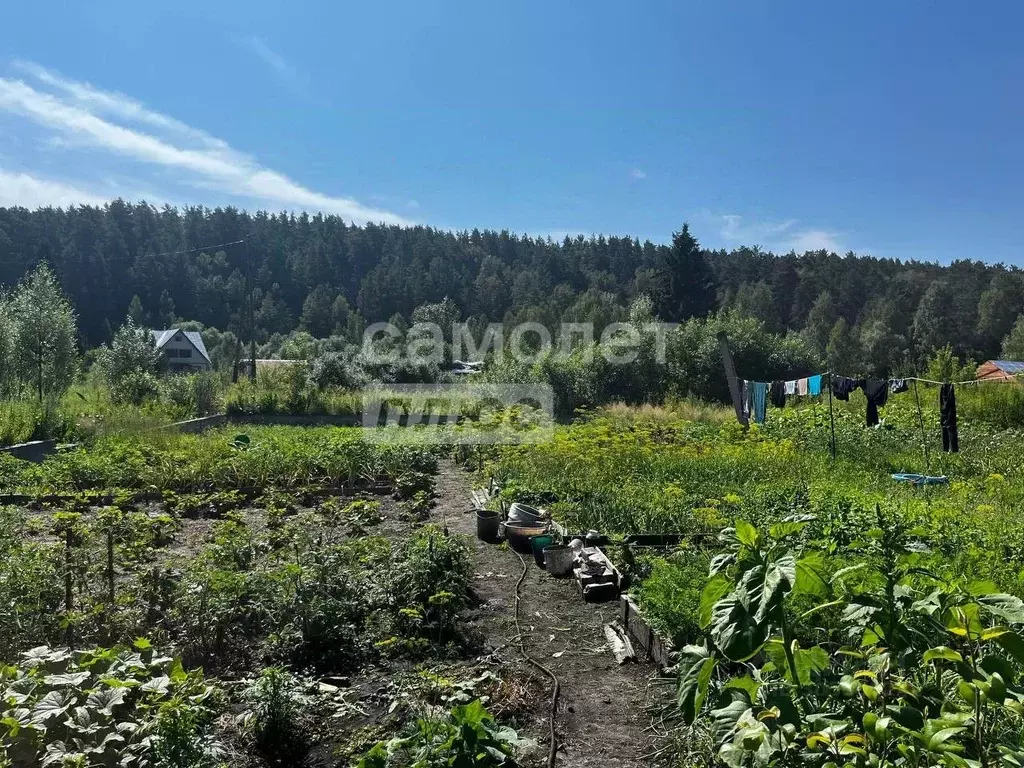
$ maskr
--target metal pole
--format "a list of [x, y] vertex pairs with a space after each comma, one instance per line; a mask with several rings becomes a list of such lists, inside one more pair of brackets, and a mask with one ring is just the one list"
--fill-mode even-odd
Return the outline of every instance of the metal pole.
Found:
[[830, 427], [831, 434], [830, 443], [831, 455], [833, 462], [836, 458], [836, 444], [834, 420], [832, 389], [832, 373], [828, 372], [828, 389], [829, 405]]

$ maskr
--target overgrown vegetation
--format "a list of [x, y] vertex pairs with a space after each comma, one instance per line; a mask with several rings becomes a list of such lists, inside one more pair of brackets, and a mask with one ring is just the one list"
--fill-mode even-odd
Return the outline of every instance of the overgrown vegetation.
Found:
[[[1020, 634], [1024, 625], [1024, 541], [1021, 536], [1024, 490], [1017, 430], [1000, 428], [1016, 405], [1016, 385], [988, 385], [962, 390], [961, 453], [941, 454], [934, 388], [921, 386], [922, 413], [913, 394], [889, 399], [882, 429], [866, 429], [862, 396], [835, 405], [836, 460], [830, 456], [831, 422], [827, 405], [819, 401], [771, 412], [765, 425], [744, 430], [729, 418], [686, 419], [700, 411], [611, 409], [558, 428], [551, 443], [478, 451], [486, 473], [501, 481], [505, 497], [544, 505], [571, 530], [597, 529], [610, 534], [683, 533], [685, 543], [676, 551], [652, 555], [628, 546], [612, 547], [623, 568], [638, 578], [637, 595], [648, 620], [680, 650], [678, 701], [680, 764], [773, 765], [921, 765], [976, 766], [1013, 764], [1022, 749], [1024, 694], [1017, 688], [1024, 668]], [[947, 475], [949, 484], [916, 488], [889, 477], [900, 471]]]

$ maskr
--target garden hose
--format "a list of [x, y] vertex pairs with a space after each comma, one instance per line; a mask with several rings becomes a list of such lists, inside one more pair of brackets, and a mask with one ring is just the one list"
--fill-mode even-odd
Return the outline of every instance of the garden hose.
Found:
[[557, 746], [555, 724], [558, 700], [560, 692], [560, 683], [556, 675], [547, 667], [529, 655], [526, 650], [519, 622], [520, 597], [520, 590], [528, 571], [528, 563], [522, 555], [516, 552], [522, 564], [523, 569], [515, 588], [515, 599], [514, 618], [520, 651], [525, 660], [549, 676], [554, 684], [549, 717], [549, 735], [550, 743], [547, 764], [548, 768], [554, 768], [556, 760]]

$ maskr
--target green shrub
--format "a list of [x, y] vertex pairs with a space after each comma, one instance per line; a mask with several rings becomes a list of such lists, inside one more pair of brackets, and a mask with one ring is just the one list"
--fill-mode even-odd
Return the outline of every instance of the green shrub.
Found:
[[263, 670], [255, 682], [247, 688], [244, 695], [248, 708], [242, 719], [243, 726], [253, 739], [259, 751], [277, 764], [290, 765], [297, 764], [308, 750], [308, 738], [302, 723], [302, 713], [309, 700], [303, 692], [301, 683], [287, 671], [278, 667], [270, 667]]
[[360, 759], [356, 768], [415, 768], [419, 766], [463, 766], [477, 768], [494, 768], [514, 765], [511, 756], [518, 750], [524, 750], [534, 746], [533, 742], [519, 737], [512, 729], [500, 727], [477, 699], [468, 704], [457, 706], [445, 715], [420, 718], [411, 734], [384, 742], [379, 742]]
[[640, 604], [644, 614], [654, 628], [671, 640], [676, 648], [680, 648], [700, 635], [699, 619], [700, 597], [707, 578], [708, 561], [706, 556], [692, 550], [682, 550], [666, 558], [655, 561], [650, 575], [643, 580], [639, 592]]

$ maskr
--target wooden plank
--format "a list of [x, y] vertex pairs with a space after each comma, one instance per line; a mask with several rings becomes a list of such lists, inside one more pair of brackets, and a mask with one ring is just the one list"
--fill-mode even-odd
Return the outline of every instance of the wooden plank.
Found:
[[673, 648], [671, 642], [661, 636], [646, 622], [634, 600], [627, 594], [622, 594], [620, 598], [620, 617], [624, 617], [623, 626], [629, 637], [634, 640], [645, 656], [654, 661], [662, 668], [670, 667], [674, 662], [672, 658]]

